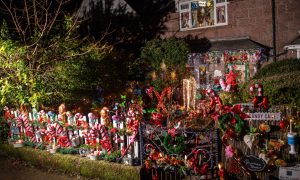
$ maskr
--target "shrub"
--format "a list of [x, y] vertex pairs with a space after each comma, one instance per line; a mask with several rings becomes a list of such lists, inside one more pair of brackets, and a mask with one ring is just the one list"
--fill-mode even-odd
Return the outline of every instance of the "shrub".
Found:
[[249, 87], [255, 83], [259, 83], [263, 85], [263, 95], [267, 96], [269, 97], [269, 101], [271, 105], [286, 105], [298, 108], [299, 110], [300, 106], [300, 61], [296, 59], [286, 59], [288, 60], [283, 60], [269, 64], [259, 70], [250, 82], [245, 86], [243, 90], [244, 96], [244, 101], [248, 101], [249, 95]]
[[14, 148], [10, 145], [5, 144], [1, 144], [0, 149], [6, 152], [8, 155], [30, 163], [36, 166], [49, 169], [55, 169], [65, 173], [77, 174], [79, 173], [83, 176], [91, 178], [108, 179], [119, 180], [124, 180], [128, 179], [132, 180], [136, 179], [140, 179], [140, 171], [139, 167], [128, 166], [119, 164], [102, 161], [92, 161], [88, 159], [73, 155], [63, 155], [58, 153], [54, 154], [49, 154], [49, 152], [30, 148], [26, 147], [22, 148]]

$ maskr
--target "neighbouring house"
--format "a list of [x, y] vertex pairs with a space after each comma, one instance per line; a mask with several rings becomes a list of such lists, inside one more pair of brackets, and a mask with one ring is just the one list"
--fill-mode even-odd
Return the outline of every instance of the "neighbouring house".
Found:
[[[232, 69], [238, 73], [239, 81], [246, 81], [255, 74], [256, 69], [264, 62], [275, 57], [279, 59], [299, 56], [300, 39], [298, 32], [300, 29], [300, 1], [296, 0], [211, 0], [175, 0], [176, 12], [170, 13], [165, 24], [166, 28], [161, 37], [164, 38], [175, 36], [179, 38], [185, 38], [191, 47], [192, 52], [188, 57], [188, 66], [194, 68], [195, 76], [199, 87], [214, 81], [217, 78], [222, 77]], [[299, 53], [290, 53], [296, 51]]]
[[299, 59], [300, 59], [300, 32], [299, 30], [299, 34], [292, 42], [285, 46], [285, 49], [290, 52], [293, 56], [294, 55], [296, 54], [296, 58]]

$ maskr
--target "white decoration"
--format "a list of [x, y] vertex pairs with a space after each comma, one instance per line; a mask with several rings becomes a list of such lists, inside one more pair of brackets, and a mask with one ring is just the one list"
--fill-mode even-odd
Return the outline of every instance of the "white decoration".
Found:
[[257, 145], [258, 141], [257, 136], [254, 134], [247, 134], [249, 135], [245, 135], [243, 139], [247, 146], [251, 149], [253, 148], [251, 147]]

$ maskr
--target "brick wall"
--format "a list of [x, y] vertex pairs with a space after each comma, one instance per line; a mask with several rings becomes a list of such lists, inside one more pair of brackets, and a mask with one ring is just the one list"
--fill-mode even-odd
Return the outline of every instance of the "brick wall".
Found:
[[[273, 47], [272, 34], [272, 17], [271, 0], [231, 0], [228, 5], [228, 25], [224, 26], [191, 30], [183, 31], [179, 31], [179, 13], [173, 13], [168, 16], [168, 20], [165, 24], [167, 29], [162, 36], [163, 38], [172, 36], [183, 37], [190, 35], [201, 37], [206, 37], [209, 39], [214, 39], [236, 37], [249, 36], [253, 40], [270, 47]], [[276, 0], [276, 12], [277, 18], [276, 22], [277, 30], [277, 53], [283, 52], [283, 47], [286, 45], [299, 35], [298, 31], [300, 30], [300, 0]]]

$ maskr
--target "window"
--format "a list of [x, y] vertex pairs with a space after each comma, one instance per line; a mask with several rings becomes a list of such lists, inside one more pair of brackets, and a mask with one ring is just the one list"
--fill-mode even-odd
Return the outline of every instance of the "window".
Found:
[[180, 30], [186, 30], [200, 28], [212, 27], [216, 26], [227, 25], [227, 0], [209, 0], [185, 1], [181, 0], [179, 3], [180, 25]]

